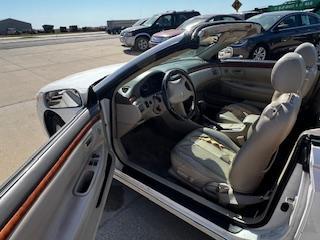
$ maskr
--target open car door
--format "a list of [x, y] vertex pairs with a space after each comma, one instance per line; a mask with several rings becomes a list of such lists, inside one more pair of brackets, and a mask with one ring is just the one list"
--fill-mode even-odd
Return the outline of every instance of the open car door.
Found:
[[0, 189], [0, 239], [94, 239], [104, 207], [113, 176], [114, 162], [109, 150], [106, 129], [99, 111], [85, 109], [55, 135]]

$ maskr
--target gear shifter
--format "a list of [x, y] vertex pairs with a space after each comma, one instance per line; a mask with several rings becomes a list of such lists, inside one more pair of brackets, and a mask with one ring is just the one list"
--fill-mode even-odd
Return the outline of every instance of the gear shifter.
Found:
[[200, 114], [204, 114], [206, 112], [207, 106], [207, 105], [204, 100], [199, 100], [198, 103], [198, 108], [200, 112]]
[[212, 125], [218, 130], [223, 130], [223, 129], [220, 125], [220, 124], [215, 121], [211, 119], [207, 116], [203, 113], [205, 113], [207, 109], [207, 105], [205, 101], [201, 100], [199, 101], [198, 102], [198, 108], [200, 112], [201, 118], [205, 120], [205, 122], [207, 122], [211, 125]]

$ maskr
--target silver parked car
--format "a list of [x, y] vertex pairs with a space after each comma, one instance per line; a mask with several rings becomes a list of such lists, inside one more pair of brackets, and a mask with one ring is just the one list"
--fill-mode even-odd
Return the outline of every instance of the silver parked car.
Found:
[[316, 49], [312, 44], [304, 44], [298, 47], [294, 53], [288, 53], [276, 62], [235, 59], [219, 61], [218, 52], [233, 43], [260, 32], [262, 27], [256, 23], [237, 21], [239, 22], [209, 23], [197, 25], [189, 31], [151, 49], [118, 69], [107, 77], [99, 81], [100, 75], [92, 74], [92, 84], [86, 93], [80, 93], [80, 84], [72, 86], [72, 90], [50, 95], [50, 92], [65, 89], [62, 82], [39, 95], [38, 101], [72, 110], [75, 105], [83, 107], [33, 155], [25, 165], [0, 188], [0, 209], [1, 239], [94, 239], [95, 235], [113, 177], [190, 224], [216, 239], [319, 239], [319, 185], [320, 169], [319, 87]]

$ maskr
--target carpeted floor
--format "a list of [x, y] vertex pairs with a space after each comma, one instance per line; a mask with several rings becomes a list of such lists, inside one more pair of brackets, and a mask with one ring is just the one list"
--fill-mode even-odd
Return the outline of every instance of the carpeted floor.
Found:
[[126, 135], [121, 139], [129, 157], [129, 160], [150, 171], [163, 177], [167, 177], [170, 166], [170, 154], [171, 150], [178, 142], [183, 136], [169, 128], [162, 120], [156, 119], [145, 123], [135, 129]]

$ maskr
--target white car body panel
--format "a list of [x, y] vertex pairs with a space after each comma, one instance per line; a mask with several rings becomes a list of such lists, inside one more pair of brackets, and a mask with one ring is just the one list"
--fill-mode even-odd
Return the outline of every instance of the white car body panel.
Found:
[[[311, 150], [310, 159], [310, 179], [311, 183], [310, 183], [308, 191], [307, 200], [305, 204], [304, 211], [297, 233], [295, 237], [298, 239], [309, 240], [309, 239], [313, 240], [319, 239], [320, 233], [319, 224], [320, 208], [319, 210], [320, 198], [320, 146], [313, 146]], [[319, 134], [319, 131], [316, 132]]]
[[[55, 113], [60, 116], [65, 123], [71, 120], [81, 108], [87, 104], [88, 91], [90, 86], [105, 77], [111, 74], [127, 63], [119, 63], [93, 69], [73, 74], [59, 80], [53, 82], [45, 86], [40, 89], [37, 95], [37, 110], [38, 116], [45, 130], [47, 131], [47, 127], [44, 118], [44, 113], [49, 110]], [[77, 90], [80, 95], [82, 100], [83, 106], [75, 108], [71, 108], [49, 109], [46, 105], [44, 98], [44, 94], [48, 92], [62, 89], [73, 89]]]
[[126, 63], [118, 63], [120, 64], [115, 64], [97, 68], [73, 74], [59, 80], [53, 82], [45, 86], [38, 91], [41, 93], [43, 93], [55, 90], [62, 89], [76, 89], [81, 95], [83, 94], [87, 94], [89, 86], [90, 86], [99, 80], [111, 74], [115, 71], [121, 67]]

